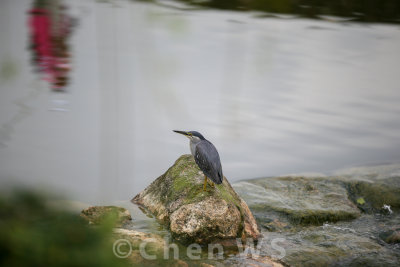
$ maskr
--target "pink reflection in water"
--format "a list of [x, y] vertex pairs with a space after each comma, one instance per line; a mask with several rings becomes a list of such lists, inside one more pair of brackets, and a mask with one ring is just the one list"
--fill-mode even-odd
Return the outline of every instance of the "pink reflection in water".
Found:
[[28, 23], [30, 34], [30, 47], [33, 57], [33, 64], [37, 67], [37, 71], [41, 73], [42, 79], [49, 82], [53, 91], [64, 91], [69, 82], [68, 74], [71, 68], [69, 47], [67, 41], [71, 34], [73, 25], [73, 18], [64, 12], [66, 7], [58, 1], [34, 1], [33, 7], [29, 12], [29, 19]]

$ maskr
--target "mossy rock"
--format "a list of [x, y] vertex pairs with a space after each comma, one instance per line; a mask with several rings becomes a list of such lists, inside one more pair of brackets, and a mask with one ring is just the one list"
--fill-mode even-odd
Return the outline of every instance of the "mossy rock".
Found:
[[383, 179], [379, 179], [372, 177], [368, 179], [359, 179], [341, 178], [344, 182], [347, 188], [350, 198], [362, 211], [370, 213], [374, 212], [378, 210], [382, 209], [383, 205], [388, 205], [394, 209], [400, 209], [400, 177], [391, 177]]
[[86, 209], [82, 210], [80, 216], [86, 220], [90, 224], [98, 225], [106, 222], [110, 222], [115, 223], [116, 228], [121, 226], [132, 219], [130, 214], [128, 210], [124, 208], [120, 207], [112, 206], [93, 206]]
[[205, 244], [213, 242], [219, 242], [224, 244], [228, 244], [227, 239], [236, 244], [235, 238], [252, 238], [256, 240], [261, 236], [256, 222], [246, 203], [238, 196], [225, 177], [222, 184], [213, 186], [208, 185], [207, 191], [203, 191], [204, 176], [191, 155], [183, 155], [176, 161], [174, 165], [134, 198], [132, 202], [146, 208], [150, 213], [154, 214], [157, 219], [168, 226], [174, 238], [185, 243], [194, 242], [201, 244]]
[[302, 177], [274, 177], [270, 178], [265, 178], [249, 180], [240, 182], [233, 185], [239, 194], [243, 197], [255, 214], [256, 218], [261, 222], [266, 223], [278, 214], [280, 214], [279, 220], [287, 221], [293, 224], [304, 225], [321, 225], [325, 222], [333, 222], [353, 219], [358, 217], [360, 213], [356, 206], [348, 197], [346, 189], [340, 182], [322, 177], [318, 178]]

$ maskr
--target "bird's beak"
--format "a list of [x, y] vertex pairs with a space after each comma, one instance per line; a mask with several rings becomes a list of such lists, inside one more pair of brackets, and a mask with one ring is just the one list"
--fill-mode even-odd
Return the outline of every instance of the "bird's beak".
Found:
[[188, 132], [184, 131], [173, 130], [174, 132], [187, 136], [189, 136]]

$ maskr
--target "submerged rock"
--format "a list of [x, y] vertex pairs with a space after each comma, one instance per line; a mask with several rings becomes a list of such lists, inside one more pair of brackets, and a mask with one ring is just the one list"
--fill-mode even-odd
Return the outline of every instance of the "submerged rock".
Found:
[[400, 243], [400, 227], [397, 227], [397, 228], [389, 230], [384, 231], [379, 234], [379, 237], [384, 241], [387, 243]]
[[132, 219], [129, 211], [124, 208], [120, 207], [112, 206], [93, 206], [86, 209], [82, 210], [80, 216], [90, 223], [88, 224], [93, 224], [97, 225], [102, 223], [109, 219], [114, 220], [117, 227], [121, 226]]
[[184, 261], [179, 259], [171, 258], [165, 256], [165, 250], [168, 250], [169, 243], [159, 235], [152, 233], [147, 233], [134, 230], [119, 228], [113, 230], [113, 250], [116, 256], [123, 258], [127, 258], [129, 262], [129, 266], [163, 266], [186, 267], [189, 265]]
[[225, 244], [236, 244], [235, 238], [252, 238], [256, 240], [261, 236], [256, 222], [246, 203], [237, 195], [225, 177], [222, 184], [211, 187], [209, 184], [207, 191], [203, 191], [203, 185], [204, 177], [191, 155], [182, 155], [168, 171], [158, 178], [143, 191], [133, 198], [132, 202], [144, 207], [153, 214], [159, 221], [168, 225], [174, 238], [183, 242], [194, 242], [202, 244], [214, 242]]
[[332, 222], [357, 218], [361, 214], [355, 204], [348, 198], [346, 189], [341, 183], [323, 178], [289, 177], [274, 177], [249, 180], [240, 182], [233, 185], [238, 194], [243, 197], [255, 214], [256, 218], [260, 220], [265, 225], [270, 225], [271, 221], [283, 221], [280, 225], [285, 225], [284, 217], [288, 218], [289, 222], [302, 225], [309, 224], [320, 225], [327, 221]]
[[[370, 238], [361, 236], [355, 232], [344, 229], [338, 229], [334, 227], [314, 227], [296, 233], [287, 237], [285, 247], [286, 256], [281, 260], [291, 266], [396, 266], [398, 262], [398, 257], [395, 253], [380, 245]], [[303, 240], [299, 243], [291, 240]]]
[[123, 239], [129, 241], [129, 244], [132, 250], [138, 250], [143, 242], [146, 242], [146, 253], [158, 254], [162, 255], [164, 251], [166, 244], [165, 240], [160, 236], [156, 234], [150, 233], [146, 233], [134, 230], [125, 229], [121, 228], [115, 228], [113, 232], [114, 236], [114, 239], [118, 240], [119, 239]]

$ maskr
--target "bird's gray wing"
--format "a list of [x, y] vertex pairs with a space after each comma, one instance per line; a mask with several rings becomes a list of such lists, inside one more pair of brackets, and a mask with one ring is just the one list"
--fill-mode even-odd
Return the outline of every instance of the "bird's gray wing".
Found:
[[196, 146], [195, 157], [194, 156], [196, 162], [205, 175], [211, 179], [214, 182], [218, 184], [222, 183], [223, 176], [221, 163], [220, 160], [219, 155], [216, 149], [213, 144], [206, 140], [203, 140]]

